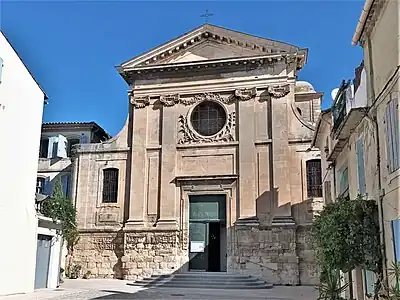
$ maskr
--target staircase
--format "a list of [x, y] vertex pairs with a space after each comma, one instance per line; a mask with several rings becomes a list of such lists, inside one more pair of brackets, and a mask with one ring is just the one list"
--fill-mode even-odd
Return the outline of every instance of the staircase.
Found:
[[135, 281], [134, 283], [127, 285], [149, 287], [187, 288], [221, 289], [270, 289], [274, 285], [266, 283], [266, 282], [250, 276], [229, 274], [221, 272], [190, 272], [186, 273], [180, 273], [168, 275], [154, 275], [150, 277]]

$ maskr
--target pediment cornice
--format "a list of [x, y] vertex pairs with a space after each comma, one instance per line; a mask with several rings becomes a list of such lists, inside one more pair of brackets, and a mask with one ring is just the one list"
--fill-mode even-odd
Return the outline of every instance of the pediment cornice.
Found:
[[124, 72], [139, 68], [159, 67], [164, 64], [172, 57], [180, 54], [197, 45], [206, 41], [210, 41], [221, 44], [227, 44], [239, 48], [244, 48], [251, 51], [256, 56], [261, 56], [281, 54], [292, 54], [301, 53], [306, 57], [307, 51], [295, 46], [285, 43], [258, 37], [207, 24], [194, 30], [132, 59], [121, 64], [118, 68], [120, 72]]

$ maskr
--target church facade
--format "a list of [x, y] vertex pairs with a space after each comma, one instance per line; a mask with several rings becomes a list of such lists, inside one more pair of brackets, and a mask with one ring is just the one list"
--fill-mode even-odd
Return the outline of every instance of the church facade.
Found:
[[285, 43], [266, 39], [206, 24], [128, 61], [121, 64], [117, 69], [129, 86], [129, 116], [124, 127], [117, 136], [104, 143], [80, 145], [75, 148], [72, 194], [76, 206], [80, 239], [74, 250], [74, 261], [96, 277], [133, 279], [158, 274], [193, 271], [223, 271], [257, 276], [276, 284], [314, 284], [318, 282], [318, 273], [310, 241], [310, 224], [322, 201], [321, 177], [319, 152], [309, 149], [319, 112], [322, 94], [315, 91], [310, 83], [297, 81], [297, 72], [304, 67], [307, 59], [307, 50]]

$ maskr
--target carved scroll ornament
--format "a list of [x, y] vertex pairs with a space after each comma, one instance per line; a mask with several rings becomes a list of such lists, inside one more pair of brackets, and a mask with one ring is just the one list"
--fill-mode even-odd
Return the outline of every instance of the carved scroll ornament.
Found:
[[149, 105], [150, 103], [150, 96], [143, 96], [137, 97], [131, 96], [131, 100], [130, 100], [134, 107], [134, 108], [138, 109], [143, 108]]
[[176, 95], [161, 95], [160, 97], [160, 101], [163, 105], [168, 107], [170, 106], [174, 106], [174, 105], [179, 103], [180, 102], [180, 98], [179, 94], [174, 94]]
[[236, 89], [234, 93], [234, 95], [238, 100], [243, 101], [247, 101], [251, 99], [256, 97], [257, 91], [258, 90], [254, 87], [255, 88], [245, 89]]
[[248, 89], [236, 89], [233, 95], [228, 96], [224, 97], [217, 93], [210, 93], [208, 92], [195, 95], [191, 97], [185, 98], [181, 98], [178, 94], [174, 95], [160, 95], [160, 102], [165, 106], [169, 107], [174, 105], [180, 103], [186, 106], [191, 105], [206, 100], [217, 101], [221, 102], [225, 104], [230, 104], [236, 100], [243, 101], [247, 101], [255, 97], [257, 92], [256, 87]]
[[199, 134], [189, 126], [189, 122], [190, 116], [184, 116], [182, 115], [179, 117], [180, 129], [179, 131], [183, 136], [179, 139], [178, 144], [189, 144], [198, 143], [221, 142], [227, 142], [235, 140], [233, 131], [235, 126], [235, 112], [233, 112], [228, 115], [226, 124], [220, 132], [215, 135], [211, 136], [203, 136]]
[[284, 84], [286, 85], [270, 86], [269, 86], [267, 90], [270, 95], [271, 96], [275, 98], [280, 98], [286, 96], [290, 91], [290, 85], [288, 84]]

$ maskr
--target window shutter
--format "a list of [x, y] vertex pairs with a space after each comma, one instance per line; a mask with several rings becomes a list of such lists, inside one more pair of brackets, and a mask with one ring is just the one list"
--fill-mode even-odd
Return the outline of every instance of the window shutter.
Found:
[[70, 178], [69, 174], [66, 174], [61, 176], [62, 190], [65, 196], [68, 197], [69, 183], [69, 176]]
[[60, 134], [58, 136], [57, 153], [57, 157], [64, 158], [68, 157], [67, 156], [67, 141], [66, 137]]
[[400, 147], [399, 142], [400, 144], [399, 131], [400, 131], [399, 126], [399, 117], [398, 98], [394, 98], [396, 99], [392, 99], [392, 108], [391, 106], [392, 116], [391, 118], [392, 122], [392, 131], [393, 135], [392, 139], [393, 145], [393, 155], [394, 159], [393, 168], [394, 166], [393, 171], [397, 170], [400, 166]]
[[331, 181], [325, 181], [324, 184], [324, 193], [325, 197], [324, 198], [325, 204], [331, 203], [332, 202], [331, 191]]
[[398, 262], [400, 261], [400, 219], [395, 219], [397, 220], [392, 220], [392, 225], [393, 243], [395, 257], [395, 261]]
[[56, 137], [49, 137], [48, 149], [47, 158], [54, 158], [56, 156], [55, 154], [57, 147], [57, 142], [58, 138]]
[[44, 182], [43, 193], [45, 195], [51, 195], [51, 186], [50, 177], [46, 177]]
[[0, 84], [2, 81], [2, 74], [3, 64], [3, 60], [0, 56]]
[[363, 139], [359, 138], [356, 142], [357, 160], [358, 180], [358, 184], [359, 194], [364, 195], [366, 192], [365, 173], [364, 156], [364, 152]]

